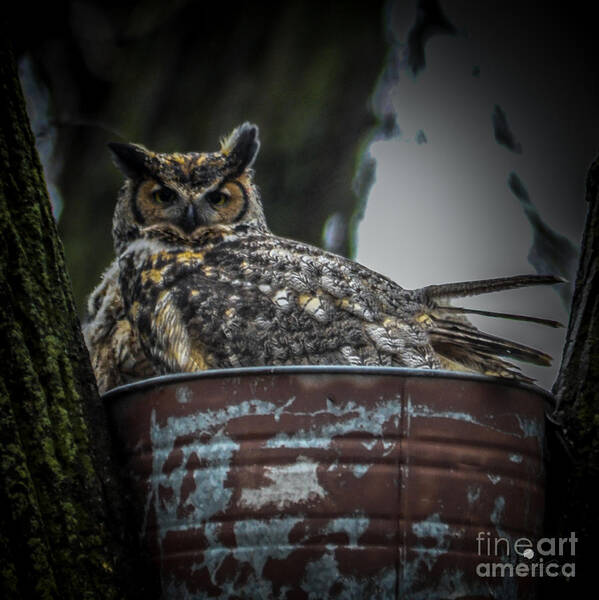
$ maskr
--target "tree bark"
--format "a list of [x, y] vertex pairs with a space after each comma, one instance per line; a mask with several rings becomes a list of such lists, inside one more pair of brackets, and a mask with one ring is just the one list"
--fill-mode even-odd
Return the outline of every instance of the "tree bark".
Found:
[[594, 562], [596, 556], [594, 535], [599, 534], [599, 516], [595, 494], [599, 473], [599, 157], [588, 171], [586, 197], [588, 208], [581, 254], [561, 367], [553, 389], [556, 400], [556, 410], [550, 418], [553, 425], [549, 438], [550, 459], [547, 498], [546, 535], [566, 537], [574, 531], [579, 541], [574, 559], [576, 566], [576, 579], [570, 582], [556, 581], [547, 586], [547, 597], [562, 597], [566, 593], [580, 589], [581, 593], [585, 582], [589, 582], [596, 569]]
[[72, 297], [71, 285], [65, 270], [63, 250], [56, 229], [41, 168], [17, 76], [15, 63], [2, 23], [0, 47], [0, 295], [0, 553], [0, 595], [4, 598], [117, 598], [129, 596], [128, 585], [135, 582], [135, 566], [129, 557], [136, 556], [134, 534], [122, 528], [127, 516], [120, 483], [113, 470], [106, 425]]

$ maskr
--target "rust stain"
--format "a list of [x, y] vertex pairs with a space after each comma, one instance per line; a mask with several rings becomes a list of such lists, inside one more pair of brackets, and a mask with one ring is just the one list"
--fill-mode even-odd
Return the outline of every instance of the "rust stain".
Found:
[[482, 377], [414, 376], [413, 371], [398, 369], [306, 369], [264, 368], [162, 378], [152, 386], [140, 384], [109, 394], [106, 401], [144, 521], [142, 534], [161, 576], [165, 598], [434, 598], [438, 597], [529, 598], [535, 593], [530, 580], [482, 579], [476, 575], [478, 531], [486, 531], [510, 540], [539, 537], [544, 503], [543, 429], [545, 396], [529, 387], [502, 383]]

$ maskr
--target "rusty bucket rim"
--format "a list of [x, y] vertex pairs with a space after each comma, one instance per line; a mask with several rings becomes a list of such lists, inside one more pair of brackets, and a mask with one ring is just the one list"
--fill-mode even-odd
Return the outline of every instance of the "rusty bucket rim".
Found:
[[541, 395], [553, 406], [555, 406], [555, 398], [551, 392], [532, 383], [527, 383], [507, 378], [471, 373], [445, 370], [396, 367], [371, 366], [329, 365], [284, 365], [280, 366], [261, 366], [215, 369], [191, 372], [183, 372], [157, 376], [122, 385], [111, 389], [101, 395], [103, 402], [110, 402], [121, 396], [142, 391], [149, 388], [192, 380], [219, 377], [231, 377], [288, 374], [319, 374], [376, 375], [397, 376], [402, 378], [417, 377], [464, 380], [518, 388]]

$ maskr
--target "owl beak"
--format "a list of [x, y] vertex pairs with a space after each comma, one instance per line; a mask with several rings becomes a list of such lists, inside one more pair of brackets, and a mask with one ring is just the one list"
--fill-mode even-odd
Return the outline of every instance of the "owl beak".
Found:
[[198, 214], [193, 204], [189, 204], [189, 205], [183, 218], [181, 224], [182, 229], [187, 233], [192, 233], [196, 228], [202, 224], [201, 218]]

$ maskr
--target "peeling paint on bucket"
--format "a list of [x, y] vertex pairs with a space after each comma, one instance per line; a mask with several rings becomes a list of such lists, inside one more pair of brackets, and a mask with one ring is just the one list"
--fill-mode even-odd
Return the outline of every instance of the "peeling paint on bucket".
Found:
[[482, 561], [476, 539], [480, 531], [511, 540], [540, 537], [544, 506], [544, 403], [550, 398], [537, 388], [480, 376], [389, 368], [315, 367], [254, 368], [165, 376], [113, 390], [104, 396], [121, 455], [139, 502], [144, 540], [160, 573], [164, 598], [275, 598], [279, 599], [374, 598], [498, 598], [534, 598], [531, 579], [478, 577], [475, 566]]

